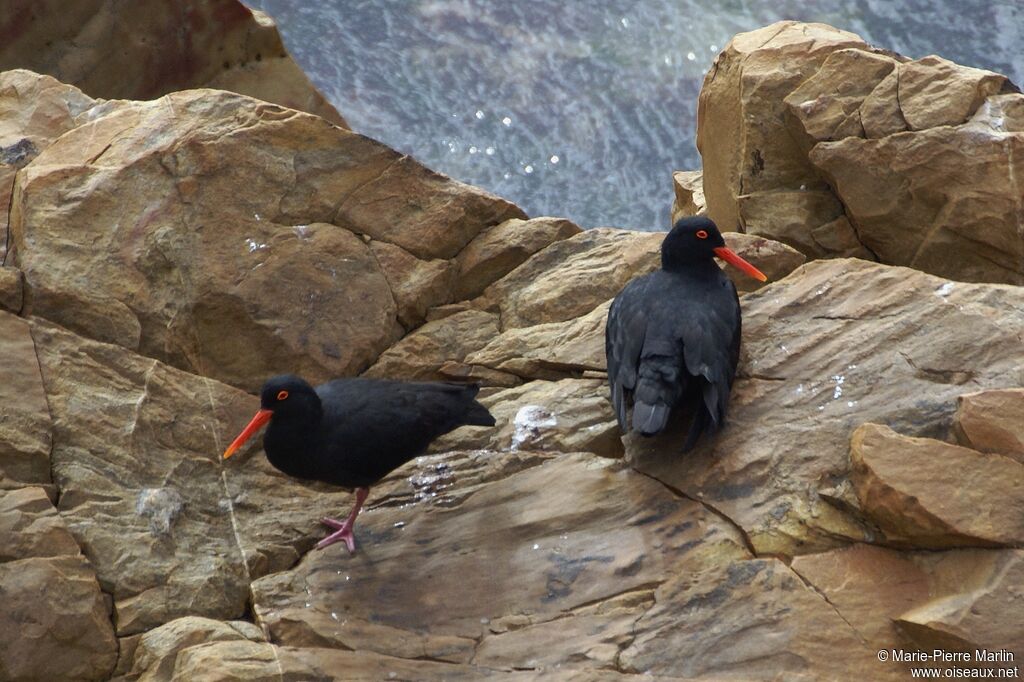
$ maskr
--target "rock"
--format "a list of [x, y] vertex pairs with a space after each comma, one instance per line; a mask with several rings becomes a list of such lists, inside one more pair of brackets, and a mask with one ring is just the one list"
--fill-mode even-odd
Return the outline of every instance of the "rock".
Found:
[[4, 379], [0, 384], [0, 488], [12, 488], [27, 484], [49, 484], [51, 480], [51, 467], [50, 454], [52, 446], [50, 411], [28, 322], [9, 313], [0, 312], [0, 345], [4, 350]]
[[453, 258], [485, 228], [513, 218], [526, 219], [525, 213], [512, 203], [474, 187], [458, 182], [424, 167], [410, 157], [405, 156], [396, 159], [354, 192], [339, 206], [337, 217], [338, 223], [378, 240], [396, 244], [421, 259]]
[[777, 558], [727, 561], [702, 571], [678, 572], [655, 591], [655, 605], [644, 613], [633, 626], [635, 637], [619, 657], [622, 670], [636, 674], [667, 675], [690, 679], [852, 679], [903, 680], [907, 674], [896, 666], [880, 663], [873, 648], [836, 612], [835, 608]]
[[32, 320], [31, 328], [53, 424], [52, 468], [61, 493], [58, 510], [96, 572], [101, 587], [112, 596], [117, 633], [121, 636], [136, 634], [187, 614], [219, 619], [239, 618], [245, 611], [250, 578], [292, 565], [316, 541], [319, 515], [335, 514], [348, 503], [348, 495], [294, 482], [275, 471], [262, 455], [225, 465], [219, 454], [257, 409], [256, 399], [228, 386], [177, 370], [111, 345], [84, 339], [41, 320]]
[[[1005, 128], [1005, 121], [992, 117], [992, 108], [982, 107], [970, 122], [956, 127], [941, 127], [873, 139], [851, 138], [815, 145], [809, 159], [828, 177], [852, 222], [861, 242], [884, 262], [903, 264], [955, 280], [1024, 283], [1024, 239], [1018, 231], [1018, 218], [1024, 207], [1024, 199], [1014, 180], [1024, 171], [1024, 126], [1015, 130]], [[1024, 95], [1007, 95], [1014, 98], [1024, 100]]]
[[363, 376], [374, 378], [389, 378], [411, 380], [442, 380], [449, 376], [441, 372], [441, 368], [446, 365], [451, 372], [450, 362], [460, 366], [468, 353], [483, 346], [498, 334], [498, 317], [494, 314], [476, 310], [466, 310], [444, 318], [428, 322], [403, 338], [379, 357], [376, 363], [364, 372]]
[[484, 339], [486, 346], [465, 356], [465, 362], [509, 373], [528, 379], [555, 379], [580, 375], [587, 370], [606, 371], [604, 340], [605, 327], [610, 300], [585, 315], [565, 322], [555, 322], [524, 327], [512, 328], [498, 335]]
[[899, 104], [901, 111], [911, 130], [923, 130], [934, 127], [959, 125], [967, 121], [979, 107], [985, 99], [1000, 92], [1007, 80], [1005, 76], [988, 71], [962, 66], [936, 56], [932, 55], [898, 66]]
[[[363, 370], [400, 336], [393, 293], [369, 247], [355, 235], [326, 221], [381, 236], [360, 221], [397, 226], [420, 246], [416, 251], [455, 250], [478, 231], [518, 208], [431, 172], [379, 144], [312, 117], [225, 92], [189, 91], [148, 103], [124, 103], [116, 110], [66, 134], [21, 171], [11, 227], [25, 281], [25, 313], [49, 318], [83, 335], [115, 343], [186, 369], [255, 391], [268, 375], [295, 371], [314, 383]], [[59, 227], [68, 223], [80, 226], [71, 234]]]
[[903, 436], [886, 427], [875, 424], [865, 424], [854, 431], [851, 441], [852, 478], [862, 509], [885, 533], [891, 541], [927, 548], [1024, 544], [1024, 500], [1019, 493], [1024, 486], [1024, 464], [999, 455], [982, 453], [936, 440]]
[[[0, 72], [0, 206], [9, 208], [16, 173], [33, 159], [57, 137], [80, 124], [97, 102], [72, 86], [61, 83], [48, 76], [43, 76], [24, 70]], [[0, 259], [6, 256], [9, 212], [6, 208], [0, 214]], [[11, 309], [10, 293], [4, 293], [0, 306]]]
[[680, 218], [699, 215], [706, 215], [707, 210], [703, 187], [703, 171], [677, 171], [673, 173], [674, 203], [672, 208], [671, 219], [673, 226]]
[[8, 311], [16, 314], [20, 312], [23, 300], [23, 283], [22, 274], [19, 269], [12, 267], [0, 267], [0, 309]]
[[588, 452], [607, 457], [621, 457], [623, 453], [617, 422], [611, 407], [606, 381], [595, 379], [564, 379], [557, 381], [535, 381], [480, 397], [479, 401], [489, 408], [497, 423], [496, 427], [462, 427], [436, 440], [431, 447], [432, 453], [455, 449], [530, 450], [569, 452]]
[[[435, 661], [403, 659], [365, 652], [312, 647], [283, 647], [253, 642], [231, 641], [198, 645], [182, 651], [176, 660], [171, 682], [225, 682], [246, 681], [273, 682], [279, 680], [324, 680], [339, 679], [364, 681], [387, 680], [427, 680], [469, 682], [494, 675], [512, 682], [531, 682], [544, 677], [531, 672], [517, 672]], [[588, 672], [560, 674], [558, 679], [573, 682], [624, 680], [628, 678], [611, 673], [595, 674]]]
[[739, 197], [738, 204], [744, 229], [750, 234], [777, 241], [813, 258], [832, 257], [857, 257], [869, 260], [876, 260], [860, 242], [856, 233], [843, 212], [843, 207], [829, 190], [804, 191], [760, 191], [759, 192]]
[[0, 677], [6, 680], [50, 679], [57, 673], [64, 679], [101, 680], [108, 678], [117, 657], [117, 647], [105, 602], [93, 570], [81, 555], [79, 548], [43, 490], [38, 487], [0, 493], [0, 591], [5, 605], [0, 616], [0, 625], [8, 635], [0, 653]]
[[[562, 322], [584, 316], [619, 293], [628, 281], [660, 267], [660, 249], [665, 233], [638, 232], [608, 228], [596, 228], [555, 243], [539, 252], [485, 291], [481, 300], [481, 306], [500, 311], [503, 330], [552, 322]], [[786, 275], [800, 264], [803, 258], [793, 250], [761, 238], [725, 233], [726, 244], [773, 278]], [[758, 287], [760, 283], [733, 269], [726, 268], [740, 291], [748, 291]]]
[[927, 570], [914, 561], [915, 557], [892, 550], [865, 544], [855, 544], [827, 552], [794, 557], [790, 568], [825, 598], [855, 631], [859, 638], [875, 650], [886, 649], [908, 649], [910, 644], [892, 622], [903, 613], [927, 601], [935, 582]]
[[821, 24], [781, 23], [734, 37], [708, 73], [700, 98], [697, 140], [703, 156], [709, 215], [719, 224], [783, 241], [812, 258], [851, 256], [906, 266], [956, 280], [1024, 283], [1024, 239], [1017, 229], [1024, 199], [1015, 179], [1021, 174], [1024, 98], [999, 74], [963, 67], [934, 56], [912, 61], [870, 47], [855, 36]]
[[808, 148], [817, 142], [841, 139], [851, 136], [865, 137], [862, 119], [862, 106], [865, 100], [900, 63], [896, 58], [858, 48], [850, 48], [833, 51], [825, 60], [820, 69], [786, 96], [784, 100], [789, 114], [797, 119], [803, 132], [810, 138]]
[[[784, 278], [803, 264], [806, 258], [803, 254], [781, 242], [757, 236], [731, 232], [722, 234], [727, 246], [761, 270], [768, 278], [768, 282], [776, 281]], [[739, 294], [761, 289], [766, 284], [745, 275], [731, 266], [722, 265], [732, 280]]]
[[472, 298], [483, 292], [485, 288], [517, 267], [535, 253], [555, 242], [560, 241], [582, 232], [580, 228], [570, 221], [558, 218], [541, 217], [528, 220], [511, 219], [483, 231], [458, 254], [458, 278], [456, 288], [456, 298], [460, 300]]
[[864, 138], [875, 139], [901, 132], [907, 131], [909, 127], [900, 107], [899, 96], [899, 69], [893, 69], [865, 98], [860, 108], [860, 118], [864, 133]]
[[0, 491], [0, 537], [4, 541], [0, 547], [0, 564], [30, 558], [48, 558], [80, 555], [79, 547], [58, 515], [45, 491], [39, 487], [26, 487], [15, 490]]
[[[793, 558], [792, 569], [810, 586], [822, 595], [873, 650], [931, 651], [935, 649], [970, 651], [973, 660], [976, 650], [1009, 651], [1019, 658], [1022, 646], [1017, 635], [1024, 623], [1015, 605], [1019, 600], [1021, 550], [956, 550], [940, 552], [901, 552], [860, 544], [841, 549]], [[979, 665], [975, 662], [967, 666], [960, 664], [953, 667], [1002, 667], [1006, 664]]]
[[[808, 160], [806, 152], [785, 130], [787, 108], [786, 97], [819, 69], [834, 52], [850, 48], [867, 49], [866, 44], [858, 36], [821, 24], [808, 24], [786, 21], [735, 36], [718, 56], [705, 78], [698, 103], [697, 146], [702, 156], [708, 215], [724, 230], [740, 229], [751, 215], [742, 216], [738, 206], [739, 197], [766, 191], [828, 190]], [[830, 218], [810, 221], [808, 230], [827, 222]]]
[[387, 280], [395, 300], [399, 322], [409, 330], [423, 323], [428, 309], [450, 301], [457, 273], [453, 262], [439, 259], [424, 261], [417, 258], [400, 247], [383, 242], [370, 241], [370, 248]]
[[22, 67], [51, 75], [96, 97], [124, 99], [153, 99], [173, 91], [199, 87], [213, 87], [229, 90], [321, 116], [334, 124], [347, 127], [342, 117], [321, 95], [287, 53], [273, 20], [267, 14], [249, 9], [236, 0], [204, 0], [186, 5], [171, 5], [151, 0], [134, 3], [127, 10], [111, 0], [88, 0], [76, 4], [73, 11], [60, 2], [48, 1], [30, 4], [22, 3], [5, 16], [0, 31], [4, 38], [0, 52], [0, 70]]
[[[182, 650], [201, 644], [226, 641], [263, 641], [262, 637], [253, 635], [252, 631], [248, 628], [241, 629], [230, 623], [192, 616], [187, 616], [170, 622], [147, 632], [141, 636], [134, 652], [133, 661], [130, 673], [148, 680], [173, 679], [176, 660], [178, 655]], [[251, 622], [243, 624], [251, 627]]]
[[756, 552], [792, 556], [827, 550], [849, 541], [871, 541], [876, 532], [856, 516], [825, 501], [818, 493], [850, 477], [850, 433], [866, 420], [890, 425], [893, 429], [923, 437], [945, 437], [965, 382], [975, 389], [1024, 384], [1019, 335], [1024, 334], [1024, 289], [1006, 285], [958, 284], [950, 288], [944, 280], [907, 269], [848, 259], [809, 262], [786, 278], [742, 297], [743, 343], [739, 370], [724, 429], [683, 458], [674, 455], [685, 433], [685, 419], [676, 421], [677, 431], [662, 438], [627, 440], [627, 457], [640, 470], [719, 510], [743, 528]]
[[[614, 463], [585, 454], [546, 458], [474, 488], [472, 494], [458, 494], [465, 481], [457, 476], [442, 494], [411, 505], [406, 502], [370, 510], [362, 520], [363, 549], [355, 564], [325, 552], [310, 554], [294, 569], [258, 580], [253, 584], [254, 611], [273, 641], [287, 647], [331, 647], [384, 655], [497, 668], [516, 660], [516, 665], [579, 672], [613, 668], [617, 652], [631, 640], [631, 625], [650, 603], [653, 588], [673, 575], [687, 575], [714, 563], [746, 556], [733, 528], [695, 502], [677, 497], [661, 485]], [[602, 620], [594, 617], [604, 612], [632, 616]], [[551, 494], [553, 482], [559, 482], [558, 494]]]
[[660, 265], [660, 246], [664, 233], [637, 232], [607, 228], [595, 228], [554, 243], [537, 253], [507, 275], [487, 288], [483, 295], [485, 301], [500, 311], [502, 328], [506, 329], [550, 322], [566, 321], [584, 315], [615, 295], [632, 278], [651, 271]]
[[[1024, 550], [1010, 550], [985, 557], [970, 557], [972, 561], [962, 568], [957, 578], [964, 583], [963, 574], [973, 568], [974, 575], [963, 591], [940, 597], [898, 616], [896, 623], [918, 647], [930, 650], [938, 648], [971, 652], [973, 661], [977, 651], [1008, 652], [1014, 657], [1005, 659], [1019, 662], [1024, 653], [1024, 644], [1019, 636], [1024, 629], [1024, 596], [1020, 588], [1024, 581]], [[1017, 663], [991, 662], [987, 665], [975, 663], [978, 667], [1008, 668]]]
[[962, 444], [979, 451], [1003, 454], [1024, 463], [1024, 388], [982, 391], [963, 395], [958, 398], [957, 409], [954, 420], [954, 428]]

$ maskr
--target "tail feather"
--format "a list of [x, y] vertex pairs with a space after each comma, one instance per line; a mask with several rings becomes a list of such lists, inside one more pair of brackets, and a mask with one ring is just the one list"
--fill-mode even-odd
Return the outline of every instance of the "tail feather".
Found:
[[636, 401], [633, 408], [632, 423], [633, 429], [646, 436], [655, 435], [663, 429], [667, 423], [671, 410], [667, 405], [659, 404], [652, 405], [641, 401]]
[[708, 423], [708, 412], [699, 405], [693, 415], [685, 440], [681, 449], [681, 453], [685, 454], [689, 452], [695, 447], [698, 440]]

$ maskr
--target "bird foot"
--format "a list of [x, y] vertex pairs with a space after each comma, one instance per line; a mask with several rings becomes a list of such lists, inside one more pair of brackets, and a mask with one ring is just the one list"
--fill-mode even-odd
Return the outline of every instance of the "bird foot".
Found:
[[333, 519], [325, 518], [321, 520], [321, 523], [337, 530], [317, 543], [316, 549], [323, 549], [337, 542], [344, 542], [349, 552], [352, 553], [355, 551], [355, 541], [352, 528]]
[[339, 521], [335, 519], [326, 517], [320, 519], [320, 523], [336, 530], [341, 530], [346, 526], [346, 522]]

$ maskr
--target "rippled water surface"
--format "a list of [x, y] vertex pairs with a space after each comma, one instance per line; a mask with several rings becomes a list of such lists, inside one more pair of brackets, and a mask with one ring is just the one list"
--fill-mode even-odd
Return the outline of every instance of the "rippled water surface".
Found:
[[870, 42], [916, 58], [933, 52], [958, 62], [1003, 72], [1020, 84], [1024, 75], [1024, 0], [776, 0], [722, 0], [714, 3], [695, 0], [329, 0], [245, 0], [275, 17], [292, 54], [356, 130], [382, 141], [459, 180], [478, 185], [515, 201], [531, 215], [563, 215], [586, 227], [610, 225], [643, 229], [666, 229], [671, 201], [671, 170], [701, 167], [694, 144], [696, 103], [701, 82], [715, 55], [733, 34], [784, 19], [820, 21], [857, 33]]

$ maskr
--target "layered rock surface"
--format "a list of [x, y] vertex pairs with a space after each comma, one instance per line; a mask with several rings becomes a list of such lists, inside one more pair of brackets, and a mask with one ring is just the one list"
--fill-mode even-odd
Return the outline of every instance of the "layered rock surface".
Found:
[[962, 66], [934, 56], [911, 60], [867, 46], [859, 37], [822, 24], [780, 23], [735, 37], [719, 56], [705, 80], [699, 101], [698, 144], [702, 151], [709, 216], [721, 223], [786, 242], [811, 257], [856, 256], [914, 268], [957, 280], [1024, 284], [1024, 235], [1020, 229], [1024, 198], [1021, 148], [1024, 143], [1024, 96], [1002, 75]]
[[[109, 105], [104, 114], [64, 134], [21, 171], [11, 211], [12, 242], [24, 277], [24, 314], [44, 316], [79, 332], [254, 391], [264, 376], [295, 370], [315, 381], [363, 370], [403, 333], [400, 320], [412, 326], [422, 319], [426, 306], [447, 302], [453, 294], [443, 281], [454, 265], [430, 259], [453, 257], [479, 230], [522, 213], [507, 202], [439, 175], [369, 139], [331, 125], [320, 118], [220, 91], [187, 91], [149, 103], [126, 102]], [[392, 246], [373, 207], [383, 204], [404, 217], [396, 222], [408, 229]], [[357, 235], [371, 235], [385, 242], [375, 246]], [[402, 250], [412, 242], [418, 255]]]
[[[150, 102], [98, 102], [50, 79], [23, 72], [0, 75], [0, 105], [15, 113], [0, 128], [14, 199], [11, 299], [1, 297], [0, 334], [9, 368], [0, 387], [0, 584], [7, 605], [0, 622], [29, 633], [13, 647], [0, 648], [0, 677], [147, 680], [260, 679], [635, 679], [907, 679], [906, 665], [878, 662], [877, 650], [916, 648], [1021, 650], [1020, 388], [1024, 383], [1024, 288], [1005, 284], [954, 282], [910, 269], [852, 259], [804, 261], [809, 257], [862, 251], [849, 219], [825, 182], [778, 197], [752, 173], [745, 208], [774, 207], [794, 248], [755, 234], [726, 234], [729, 245], [771, 276], [765, 287], [730, 270], [743, 295], [744, 346], [726, 428], [684, 457], [677, 454], [686, 420], [661, 439], [620, 438], [606, 389], [602, 331], [610, 300], [628, 280], [658, 267], [661, 236], [607, 228], [583, 232], [565, 220], [526, 217], [507, 201], [450, 180], [375, 142], [299, 112], [224, 92], [190, 90]], [[269, 373], [294, 370], [316, 380], [341, 375], [480, 381], [497, 426], [456, 430], [374, 488], [356, 529], [358, 552], [312, 551], [322, 515], [342, 515], [352, 499], [344, 492], [287, 478], [271, 468], [256, 445], [226, 463], [218, 456], [258, 406], [251, 392]], [[976, 104], [943, 107], [909, 62], [871, 51], [826, 27], [784, 26], [770, 36], [738, 36], [719, 69], [742, 47], [751, 102], [770, 103], [778, 82], [809, 98], [821, 79], [843, 83], [809, 131], [876, 129], [896, 117], [858, 103], [904, 65], [920, 115], [893, 137], [962, 126]], [[765, 173], [781, 157], [794, 182], [812, 169], [764, 119]], [[980, 93], [981, 109], [997, 101], [1001, 81], [971, 73], [950, 92]], [[711, 215], [730, 181], [706, 167]], [[797, 240], [807, 215], [831, 215], [838, 223]], [[923, 72], [963, 76], [956, 68], [921, 60]], [[723, 93], [709, 85], [705, 107]]]

